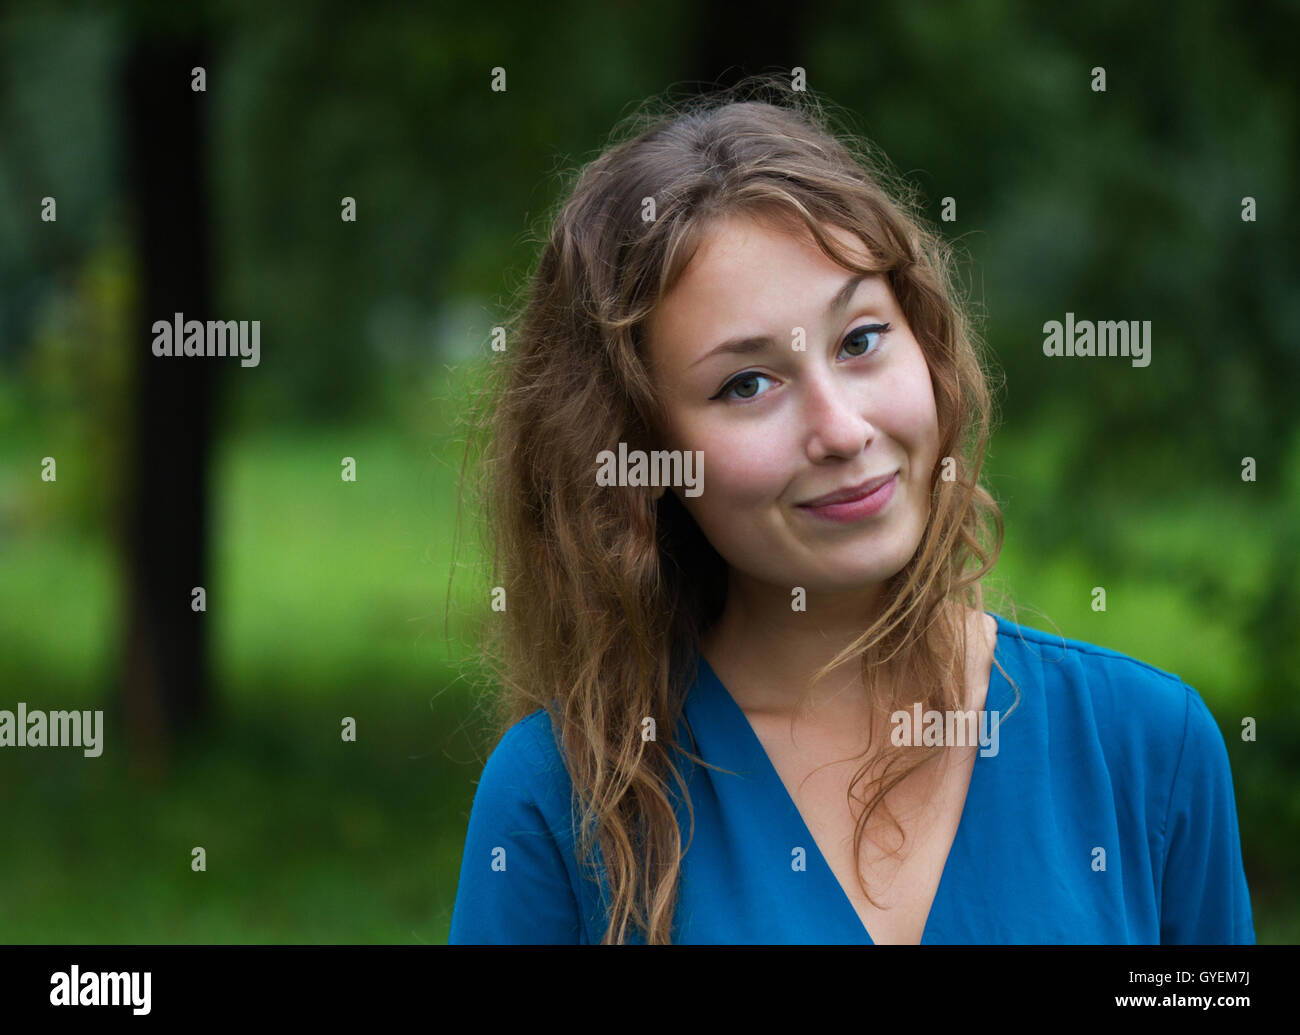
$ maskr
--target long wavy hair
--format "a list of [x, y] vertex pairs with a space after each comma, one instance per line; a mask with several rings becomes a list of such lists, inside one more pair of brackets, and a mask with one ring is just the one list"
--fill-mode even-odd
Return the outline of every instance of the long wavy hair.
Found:
[[[983, 576], [995, 565], [1004, 538], [1001, 511], [979, 478], [994, 408], [979, 341], [955, 281], [951, 249], [921, 216], [912, 191], [862, 136], [837, 131], [821, 102], [774, 77], [756, 76], [723, 91], [676, 102], [648, 102], [617, 125], [609, 145], [582, 169], [550, 214], [539, 258], [503, 324], [505, 349], [492, 355], [464, 458], [467, 467], [479, 439], [477, 490], [498, 606], [485, 625], [483, 639], [496, 735], [540, 708], [547, 711], [574, 788], [573, 819], [579, 864], [608, 883], [606, 944], [626, 942], [633, 929], [650, 945], [670, 942], [683, 846], [673, 804], [678, 790], [690, 802], [674, 753], [707, 765], [675, 738], [702, 638], [725, 604], [728, 568], [674, 494], [597, 485], [597, 454], [619, 447], [654, 449], [665, 420], [645, 354], [647, 320], [678, 281], [717, 216], [740, 214], [802, 223], [825, 254], [847, 269], [885, 275], [932, 372], [942, 459], [932, 475], [930, 519], [915, 555], [885, 586], [884, 604], [855, 642], [809, 679], [808, 689], [838, 666], [856, 659], [878, 718], [920, 701], [925, 709], [965, 708], [966, 606], [984, 610]], [[863, 804], [853, 852], [863, 892], [871, 901], [859, 864], [863, 830], [889, 791], [942, 747], [887, 748], [857, 771], [848, 795]], [[829, 224], [851, 232], [868, 247], [873, 267], [858, 265], [823, 229]], [[656, 738], [642, 737], [646, 717], [656, 719]]]

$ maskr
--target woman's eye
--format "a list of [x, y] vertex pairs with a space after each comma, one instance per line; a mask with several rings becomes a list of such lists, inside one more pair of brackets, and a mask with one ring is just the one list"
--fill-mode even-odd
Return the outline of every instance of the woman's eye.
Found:
[[[848, 349], [851, 356], [860, 356], [866, 354], [870, 345], [873, 351], [879, 348], [878, 344], [867, 342], [868, 338], [881, 336], [890, 329], [890, 324], [876, 324], [861, 327], [852, 332], [846, 337], [843, 348]], [[860, 351], [851, 351], [855, 348], [860, 348]]]
[[755, 383], [760, 380], [772, 380], [766, 375], [751, 371], [743, 373], [728, 381], [718, 393], [712, 398], [716, 399], [728, 397], [743, 399], [751, 399], [760, 394]]

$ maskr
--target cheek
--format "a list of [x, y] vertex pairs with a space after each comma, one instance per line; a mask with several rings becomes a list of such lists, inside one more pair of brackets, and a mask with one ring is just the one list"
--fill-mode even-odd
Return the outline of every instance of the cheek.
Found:
[[909, 444], [923, 456], [933, 453], [937, 448], [938, 439], [937, 412], [930, 372], [920, 351], [916, 349], [889, 389], [891, 424], [900, 436], [905, 437]]
[[699, 500], [705, 507], [730, 509], [734, 511], [757, 504], [770, 502], [782, 492], [788, 480], [787, 459], [781, 452], [781, 444], [768, 428], [761, 429], [757, 423], [752, 429], [731, 427], [725, 435], [703, 435], [699, 437], [704, 457], [704, 491]]
[[755, 535], [760, 534], [774, 501], [782, 495], [789, 481], [788, 458], [781, 455], [780, 445], [769, 432], [761, 432], [756, 423], [753, 430], [729, 427], [726, 434], [710, 434], [705, 428], [684, 436], [688, 448], [703, 450], [703, 494], [681, 500], [704, 534], [721, 554], [729, 557], [737, 544], [752, 543]]

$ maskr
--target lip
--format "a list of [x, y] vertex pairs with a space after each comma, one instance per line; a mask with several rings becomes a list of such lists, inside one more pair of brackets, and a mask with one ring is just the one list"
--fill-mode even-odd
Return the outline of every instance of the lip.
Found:
[[856, 494], [856, 498], [844, 501], [798, 506], [811, 517], [839, 524], [851, 524], [870, 519], [882, 513], [894, 497], [899, 475], [895, 472], [882, 481], [878, 478], [861, 486], [830, 496], [850, 494]]
[[798, 506], [806, 508], [815, 508], [834, 504], [858, 501], [865, 498], [895, 477], [900, 472], [896, 470], [889, 474], [863, 482], [858, 485], [835, 491], [820, 497], [798, 504]]

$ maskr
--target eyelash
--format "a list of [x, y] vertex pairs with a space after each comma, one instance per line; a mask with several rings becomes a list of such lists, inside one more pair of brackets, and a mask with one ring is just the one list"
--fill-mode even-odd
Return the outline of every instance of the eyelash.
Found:
[[[727, 381], [716, 395], [712, 396], [710, 401], [722, 399], [731, 391], [734, 386], [752, 378], [765, 378], [769, 376], [756, 371], [743, 371]], [[853, 330], [844, 338], [844, 344], [858, 336], [865, 334], [875, 334], [883, 337], [890, 329], [892, 325], [888, 323], [865, 325]], [[867, 352], [861, 353], [852, 358], [859, 358], [876, 355], [883, 346], [878, 341], [876, 347]], [[760, 393], [746, 398], [739, 398], [734, 401], [744, 402], [757, 398]]]

